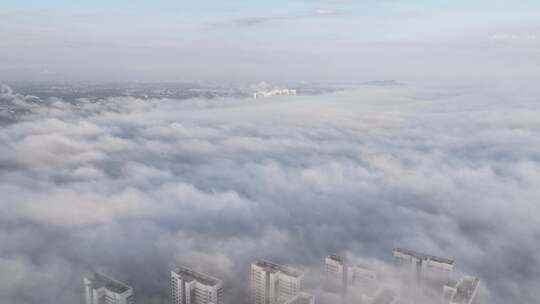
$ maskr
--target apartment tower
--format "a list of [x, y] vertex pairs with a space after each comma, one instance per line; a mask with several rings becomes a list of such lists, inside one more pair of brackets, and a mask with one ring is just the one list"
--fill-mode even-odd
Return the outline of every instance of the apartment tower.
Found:
[[200, 273], [184, 267], [180, 267], [171, 272], [171, 304], [222, 304], [223, 286], [222, 281], [218, 279], [208, 275]]
[[251, 300], [251, 304], [282, 304], [289, 300], [298, 294], [301, 287], [302, 273], [292, 268], [262, 260], [259, 260], [251, 265], [250, 278]]

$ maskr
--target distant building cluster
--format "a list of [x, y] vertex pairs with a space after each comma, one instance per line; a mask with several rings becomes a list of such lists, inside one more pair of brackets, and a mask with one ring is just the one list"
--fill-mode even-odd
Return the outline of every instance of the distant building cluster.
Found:
[[478, 278], [470, 276], [463, 276], [456, 281], [452, 279], [451, 274], [454, 269], [454, 260], [432, 256], [401, 248], [394, 249], [394, 257], [399, 270], [401, 271], [402, 279], [408, 282], [412, 281], [416, 281], [417, 286], [423, 286], [437, 293], [436, 297], [442, 294], [442, 303], [449, 304], [469, 304], [476, 303], [479, 284], [480, 280]]
[[284, 95], [296, 95], [298, 90], [294, 89], [274, 89], [276, 90], [258, 91], [253, 94], [253, 98], [255, 99], [268, 97]]
[[[344, 257], [336, 255], [328, 255], [324, 260], [324, 288], [328, 293], [338, 295], [342, 304], [406, 304], [431, 303], [450, 304], [471, 304], [476, 303], [480, 279], [470, 276], [463, 276], [457, 280], [451, 279], [455, 261], [396, 247], [393, 252], [395, 263], [395, 270], [390, 273], [351, 263]], [[250, 304], [315, 304], [315, 296], [301, 290], [304, 273], [294, 268], [264, 260], [258, 260], [250, 266]], [[223, 304], [223, 281], [217, 278], [183, 267], [179, 267], [170, 272], [170, 288], [171, 304]], [[91, 276], [84, 278], [86, 304], [136, 304], [133, 289], [129, 286], [99, 273], [95, 273]]]
[[454, 264], [453, 260], [425, 254], [397, 247], [393, 252], [395, 263], [395, 271], [391, 272], [391, 278], [382, 278], [384, 274], [360, 265], [352, 265], [342, 256], [330, 255], [325, 258], [325, 289], [330, 292], [339, 293], [342, 297], [344, 303], [369, 304], [398, 304], [431, 303], [437, 298], [437, 303], [446, 304], [471, 304], [476, 302], [479, 283], [479, 279], [471, 276], [463, 276], [457, 282], [450, 277], [454, 269]]
[[368, 297], [373, 296], [376, 289], [377, 277], [377, 272], [366, 267], [362, 267], [358, 265], [350, 265], [343, 256], [330, 255], [325, 258], [325, 286], [327, 291], [338, 293], [344, 295], [348, 294], [349, 289], [354, 289], [354, 294], [358, 295], [359, 294], [363, 297]]

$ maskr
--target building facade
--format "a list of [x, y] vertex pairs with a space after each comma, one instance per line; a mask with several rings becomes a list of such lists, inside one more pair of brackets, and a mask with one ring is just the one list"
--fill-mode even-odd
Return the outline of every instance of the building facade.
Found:
[[449, 279], [449, 274], [454, 270], [454, 261], [450, 259], [438, 257], [421, 253], [406, 249], [401, 248], [397, 248], [392, 252], [397, 265], [404, 275], [411, 274], [417, 283], [424, 283], [422, 282], [430, 283], [445, 284]]
[[260, 260], [252, 264], [251, 263], [250, 278], [251, 304], [283, 304], [298, 294], [301, 288], [302, 273], [292, 268], [262, 260]]
[[348, 271], [349, 277], [348, 286], [348, 292], [351, 296], [356, 297], [360, 294], [369, 296], [373, 296], [379, 289], [379, 275], [377, 271], [358, 265], [349, 267]]
[[470, 276], [464, 276], [453, 286], [444, 286], [443, 293], [443, 303], [448, 304], [473, 304], [477, 302], [477, 297], [479, 284], [480, 280], [478, 278]]
[[123, 283], [96, 272], [92, 276], [84, 278], [85, 292], [85, 304], [135, 304], [135, 299], [133, 289], [129, 286]]
[[338, 293], [345, 293], [347, 290], [348, 280], [349, 282], [348, 273], [348, 267], [344, 257], [334, 255], [330, 255], [325, 257], [325, 287], [327, 291]]
[[171, 304], [223, 304], [223, 285], [222, 281], [218, 279], [205, 274], [200, 273], [184, 267], [180, 267], [171, 272]]
[[345, 295], [352, 292], [354, 297], [357, 293], [370, 294], [377, 290], [377, 272], [375, 271], [359, 265], [350, 265], [344, 257], [334, 255], [330, 255], [325, 258], [325, 289], [328, 291]]

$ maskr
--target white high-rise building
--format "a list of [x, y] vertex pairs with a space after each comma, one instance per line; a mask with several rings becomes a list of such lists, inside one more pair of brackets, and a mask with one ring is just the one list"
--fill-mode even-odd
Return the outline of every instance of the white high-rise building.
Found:
[[359, 265], [348, 267], [349, 281], [348, 286], [348, 292], [352, 297], [356, 297], [360, 295], [374, 296], [379, 289], [379, 276], [377, 271]]
[[445, 284], [449, 279], [449, 274], [453, 271], [454, 265], [454, 261], [450, 259], [438, 257], [421, 253], [406, 249], [400, 248], [396, 248], [393, 253], [397, 266], [407, 274], [412, 274], [418, 283], [436, 283]]
[[255, 263], [251, 264], [250, 280], [251, 298], [251, 304], [282, 304], [289, 300], [298, 294], [301, 288], [301, 282], [303, 275], [301, 272], [292, 268], [272, 263], [267, 261], [260, 260]]
[[328, 291], [345, 294], [352, 288], [355, 294], [359, 292], [367, 294], [372, 294], [377, 291], [377, 275], [376, 271], [357, 265], [349, 265], [345, 258], [337, 255], [330, 255], [325, 258], [325, 286]]
[[325, 286], [328, 291], [339, 293], [344, 293], [346, 292], [349, 279], [348, 278], [348, 269], [347, 264], [344, 258], [340, 256], [334, 255], [330, 255], [325, 257]]
[[117, 281], [102, 274], [96, 272], [90, 277], [84, 277], [85, 293], [85, 304], [134, 304], [135, 300], [133, 290], [131, 287], [121, 282]]
[[205, 274], [200, 273], [184, 267], [178, 267], [175, 271], [171, 271], [171, 304], [222, 304], [223, 289], [223, 285], [222, 281], [218, 279]]

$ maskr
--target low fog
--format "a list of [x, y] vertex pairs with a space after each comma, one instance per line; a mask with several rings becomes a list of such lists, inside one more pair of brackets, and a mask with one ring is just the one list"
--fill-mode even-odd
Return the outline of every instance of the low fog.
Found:
[[169, 270], [178, 264], [212, 274], [224, 280], [226, 303], [248, 303], [248, 264], [258, 257], [294, 266], [306, 272], [306, 290], [320, 296], [315, 302], [323, 304], [326, 298], [319, 285], [325, 255], [333, 253], [347, 255], [383, 267], [392, 261], [392, 248], [400, 246], [456, 260], [456, 272], [478, 276], [481, 280], [480, 303], [534, 303], [540, 296], [540, 218], [540, 115], [539, 90], [527, 85], [443, 85], [422, 86], [409, 84], [390, 87], [365, 86], [325, 95], [246, 99], [145, 100], [123, 97], [94, 100], [79, 99], [73, 104], [54, 97], [46, 100], [18, 94], [4, 85], [0, 94], [0, 103], [18, 111], [0, 114], [0, 293], [0, 303], [70, 304], [83, 302], [82, 275], [97, 269], [133, 286], [139, 303], [168, 303]]

